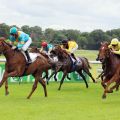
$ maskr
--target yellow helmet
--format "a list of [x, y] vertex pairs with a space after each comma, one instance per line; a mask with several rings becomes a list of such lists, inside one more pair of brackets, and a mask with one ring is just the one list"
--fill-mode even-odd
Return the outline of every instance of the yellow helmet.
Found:
[[116, 38], [113, 38], [111, 41], [111, 45], [117, 45], [119, 42], [120, 41]]

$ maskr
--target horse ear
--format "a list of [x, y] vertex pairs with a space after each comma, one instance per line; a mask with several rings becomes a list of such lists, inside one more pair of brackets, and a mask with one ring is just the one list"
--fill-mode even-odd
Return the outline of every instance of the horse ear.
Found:
[[0, 41], [5, 41], [7, 39], [4, 37], [0, 37]]

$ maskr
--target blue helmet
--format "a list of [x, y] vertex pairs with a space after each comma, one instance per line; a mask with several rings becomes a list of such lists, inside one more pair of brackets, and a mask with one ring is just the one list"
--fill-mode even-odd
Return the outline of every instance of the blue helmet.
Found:
[[17, 28], [16, 27], [12, 27], [10, 30], [10, 34], [16, 34], [17, 32]]

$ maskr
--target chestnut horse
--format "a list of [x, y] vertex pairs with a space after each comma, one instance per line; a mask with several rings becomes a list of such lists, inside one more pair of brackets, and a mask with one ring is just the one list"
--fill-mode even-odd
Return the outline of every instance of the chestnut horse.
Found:
[[63, 73], [63, 76], [60, 82], [60, 85], [58, 89], [59, 91], [61, 88], [62, 83], [63, 85], [64, 79], [68, 74], [69, 73], [76, 71], [83, 79], [85, 83], [87, 88], [88, 88], [88, 84], [85, 77], [82, 72], [83, 71], [92, 78], [93, 82], [95, 82], [95, 80], [89, 70], [91, 68], [87, 59], [88, 58], [83, 57], [79, 57], [77, 58], [79, 62], [75, 65], [73, 65], [73, 63], [71, 59], [71, 56], [64, 50], [59, 46], [56, 46], [50, 53], [52, 54], [49, 56], [54, 57], [56, 57], [57, 55], [58, 59], [58, 64], [59, 64], [61, 65], [57, 72], [60, 71], [64, 72]]
[[[102, 43], [101, 42], [101, 47], [100, 47], [98, 56], [97, 60], [100, 60], [102, 64], [103, 71], [101, 75], [102, 77], [102, 81], [101, 83], [104, 89], [104, 93], [102, 97], [102, 98], [106, 98], [106, 93], [112, 93], [114, 88], [118, 89], [119, 85], [120, 77], [120, 75], [116, 73], [119, 73], [120, 63], [120, 56], [119, 56], [115, 54], [110, 50], [108, 46], [109, 44], [106, 42]], [[116, 84], [112, 87], [109, 89], [108, 88], [109, 86], [112, 82], [116, 82]]]
[[30, 93], [27, 98], [29, 99], [37, 87], [38, 82], [39, 80], [42, 86], [43, 86], [44, 90], [45, 98], [47, 95], [47, 93], [45, 81], [42, 79], [42, 75], [43, 71], [45, 71], [50, 65], [46, 59], [46, 58], [40, 55], [38, 56], [34, 62], [28, 65], [27, 64], [26, 60], [23, 54], [19, 51], [13, 50], [10, 44], [9, 44], [5, 42], [5, 38], [1, 37], [3, 38], [0, 38], [0, 53], [4, 55], [6, 59], [5, 67], [5, 71], [2, 79], [0, 83], [0, 87], [2, 86], [5, 81], [5, 94], [7, 95], [9, 93], [8, 90], [8, 85], [7, 81], [8, 77], [19, 77], [26, 76], [31, 74], [35, 79], [32, 89]]

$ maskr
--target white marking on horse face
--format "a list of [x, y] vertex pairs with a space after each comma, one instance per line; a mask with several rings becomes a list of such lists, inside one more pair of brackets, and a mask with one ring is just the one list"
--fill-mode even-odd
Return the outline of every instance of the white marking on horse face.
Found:
[[103, 50], [104, 50], [105, 47], [100, 48]]

